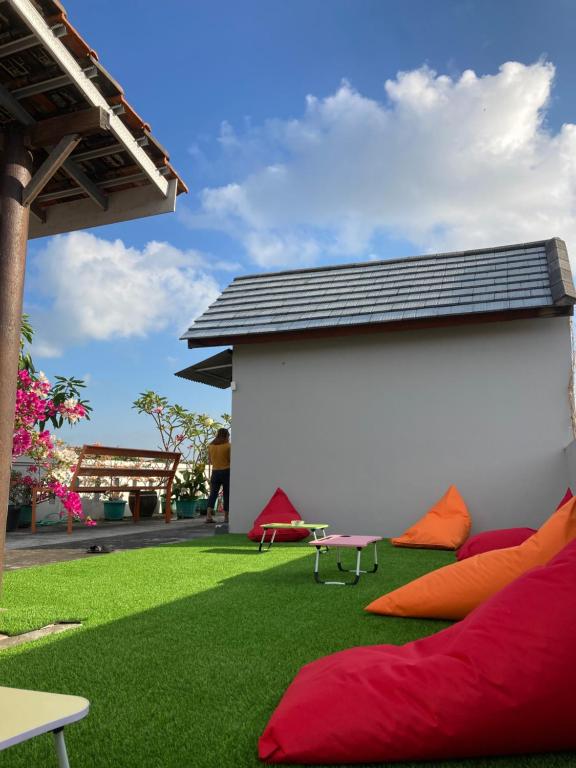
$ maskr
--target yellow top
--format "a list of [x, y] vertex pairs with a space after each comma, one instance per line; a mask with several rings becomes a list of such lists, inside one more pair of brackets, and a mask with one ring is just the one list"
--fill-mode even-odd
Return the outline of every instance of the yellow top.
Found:
[[210, 462], [214, 470], [230, 469], [230, 464], [231, 444], [229, 442], [215, 445], [211, 444], [208, 446]]

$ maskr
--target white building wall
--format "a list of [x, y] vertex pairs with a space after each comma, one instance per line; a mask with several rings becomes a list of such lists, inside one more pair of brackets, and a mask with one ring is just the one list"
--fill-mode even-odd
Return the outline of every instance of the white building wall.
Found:
[[561, 317], [272, 344], [237, 345], [234, 350], [233, 435], [231, 491], [231, 531], [245, 533], [277, 486], [282, 486], [305, 519], [331, 523], [333, 532], [396, 535], [417, 519], [454, 482], [470, 506], [475, 531], [519, 525], [537, 526], [552, 512], [569, 482], [564, 448], [572, 440], [568, 399], [570, 360], [569, 318]]

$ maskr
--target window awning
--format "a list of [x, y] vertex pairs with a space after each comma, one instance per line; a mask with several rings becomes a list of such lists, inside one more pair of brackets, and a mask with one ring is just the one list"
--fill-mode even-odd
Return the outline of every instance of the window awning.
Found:
[[232, 349], [227, 349], [176, 373], [175, 375], [188, 380], [213, 386], [222, 389], [230, 388], [232, 380]]

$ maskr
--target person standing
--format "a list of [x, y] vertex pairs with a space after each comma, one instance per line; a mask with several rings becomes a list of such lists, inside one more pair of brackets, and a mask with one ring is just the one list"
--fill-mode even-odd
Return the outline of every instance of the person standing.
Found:
[[214, 523], [213, 515], [220, 488], [224, 489], [223, 490], [224, 521], [228, 523], [229, 515], [230, 460], [231, 454], [230, 432], [225, 428], [219, 428], [214, 439], [208, 446], [209, 462], [212, 468], [210, 480], [210, 493], [207, 508], [206, 523], [210, 524]]

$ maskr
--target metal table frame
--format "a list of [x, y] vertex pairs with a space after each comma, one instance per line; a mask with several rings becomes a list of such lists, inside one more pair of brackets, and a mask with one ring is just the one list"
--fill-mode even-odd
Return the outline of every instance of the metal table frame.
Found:
[[[315, 541], [321, 541], [326, 535], [325, 531], [330, 526], [327, 524], [299, 522], [296, 526], [290, 523], [268, 523], [262, 525], [263, 531], [258, 550], [260, 552], [266, 552], [272, 547], [278, 530], [297, 529], [303, 528], [311, 531]], [[265, 538], [268, 530], [272, 530], [272, 537], [265, 548]], [[317, 531], [321, 532], [322, 536], [318, 539]]]
[[[338, 535], [328, 536], [321, 540], [308, 543], [316, 548], [314, 571], [314, 577], [316, 582], [320, 584], [346, 586], [354, 586], [359, 582], [361, 573], [375, 573], [378, 568], [378, 564], [377, 543], [382, 540], [381, 537], [365, 537]], [[330, 581], [321, 579], [319, 573], [320, 558], [321, 550], [328, 551], [329, 548], [336, 548], [336, 554], [337, 566], [339, 571], [354, 574], [353, 578], [346, 581]], [[341, 559], [341, 548], [356, 548], [356, 564], [355, 568], [349, 569], [343, 567]], [[373, 566], [370, 570], [361, 569], [361, 560], [362, 552], [369, 544], [373, 544]], [[367, 541], [357, 544], [354, 541], [364, 539]], [[348, 544], [342, 541], [346, 539], [353, 540]]]

